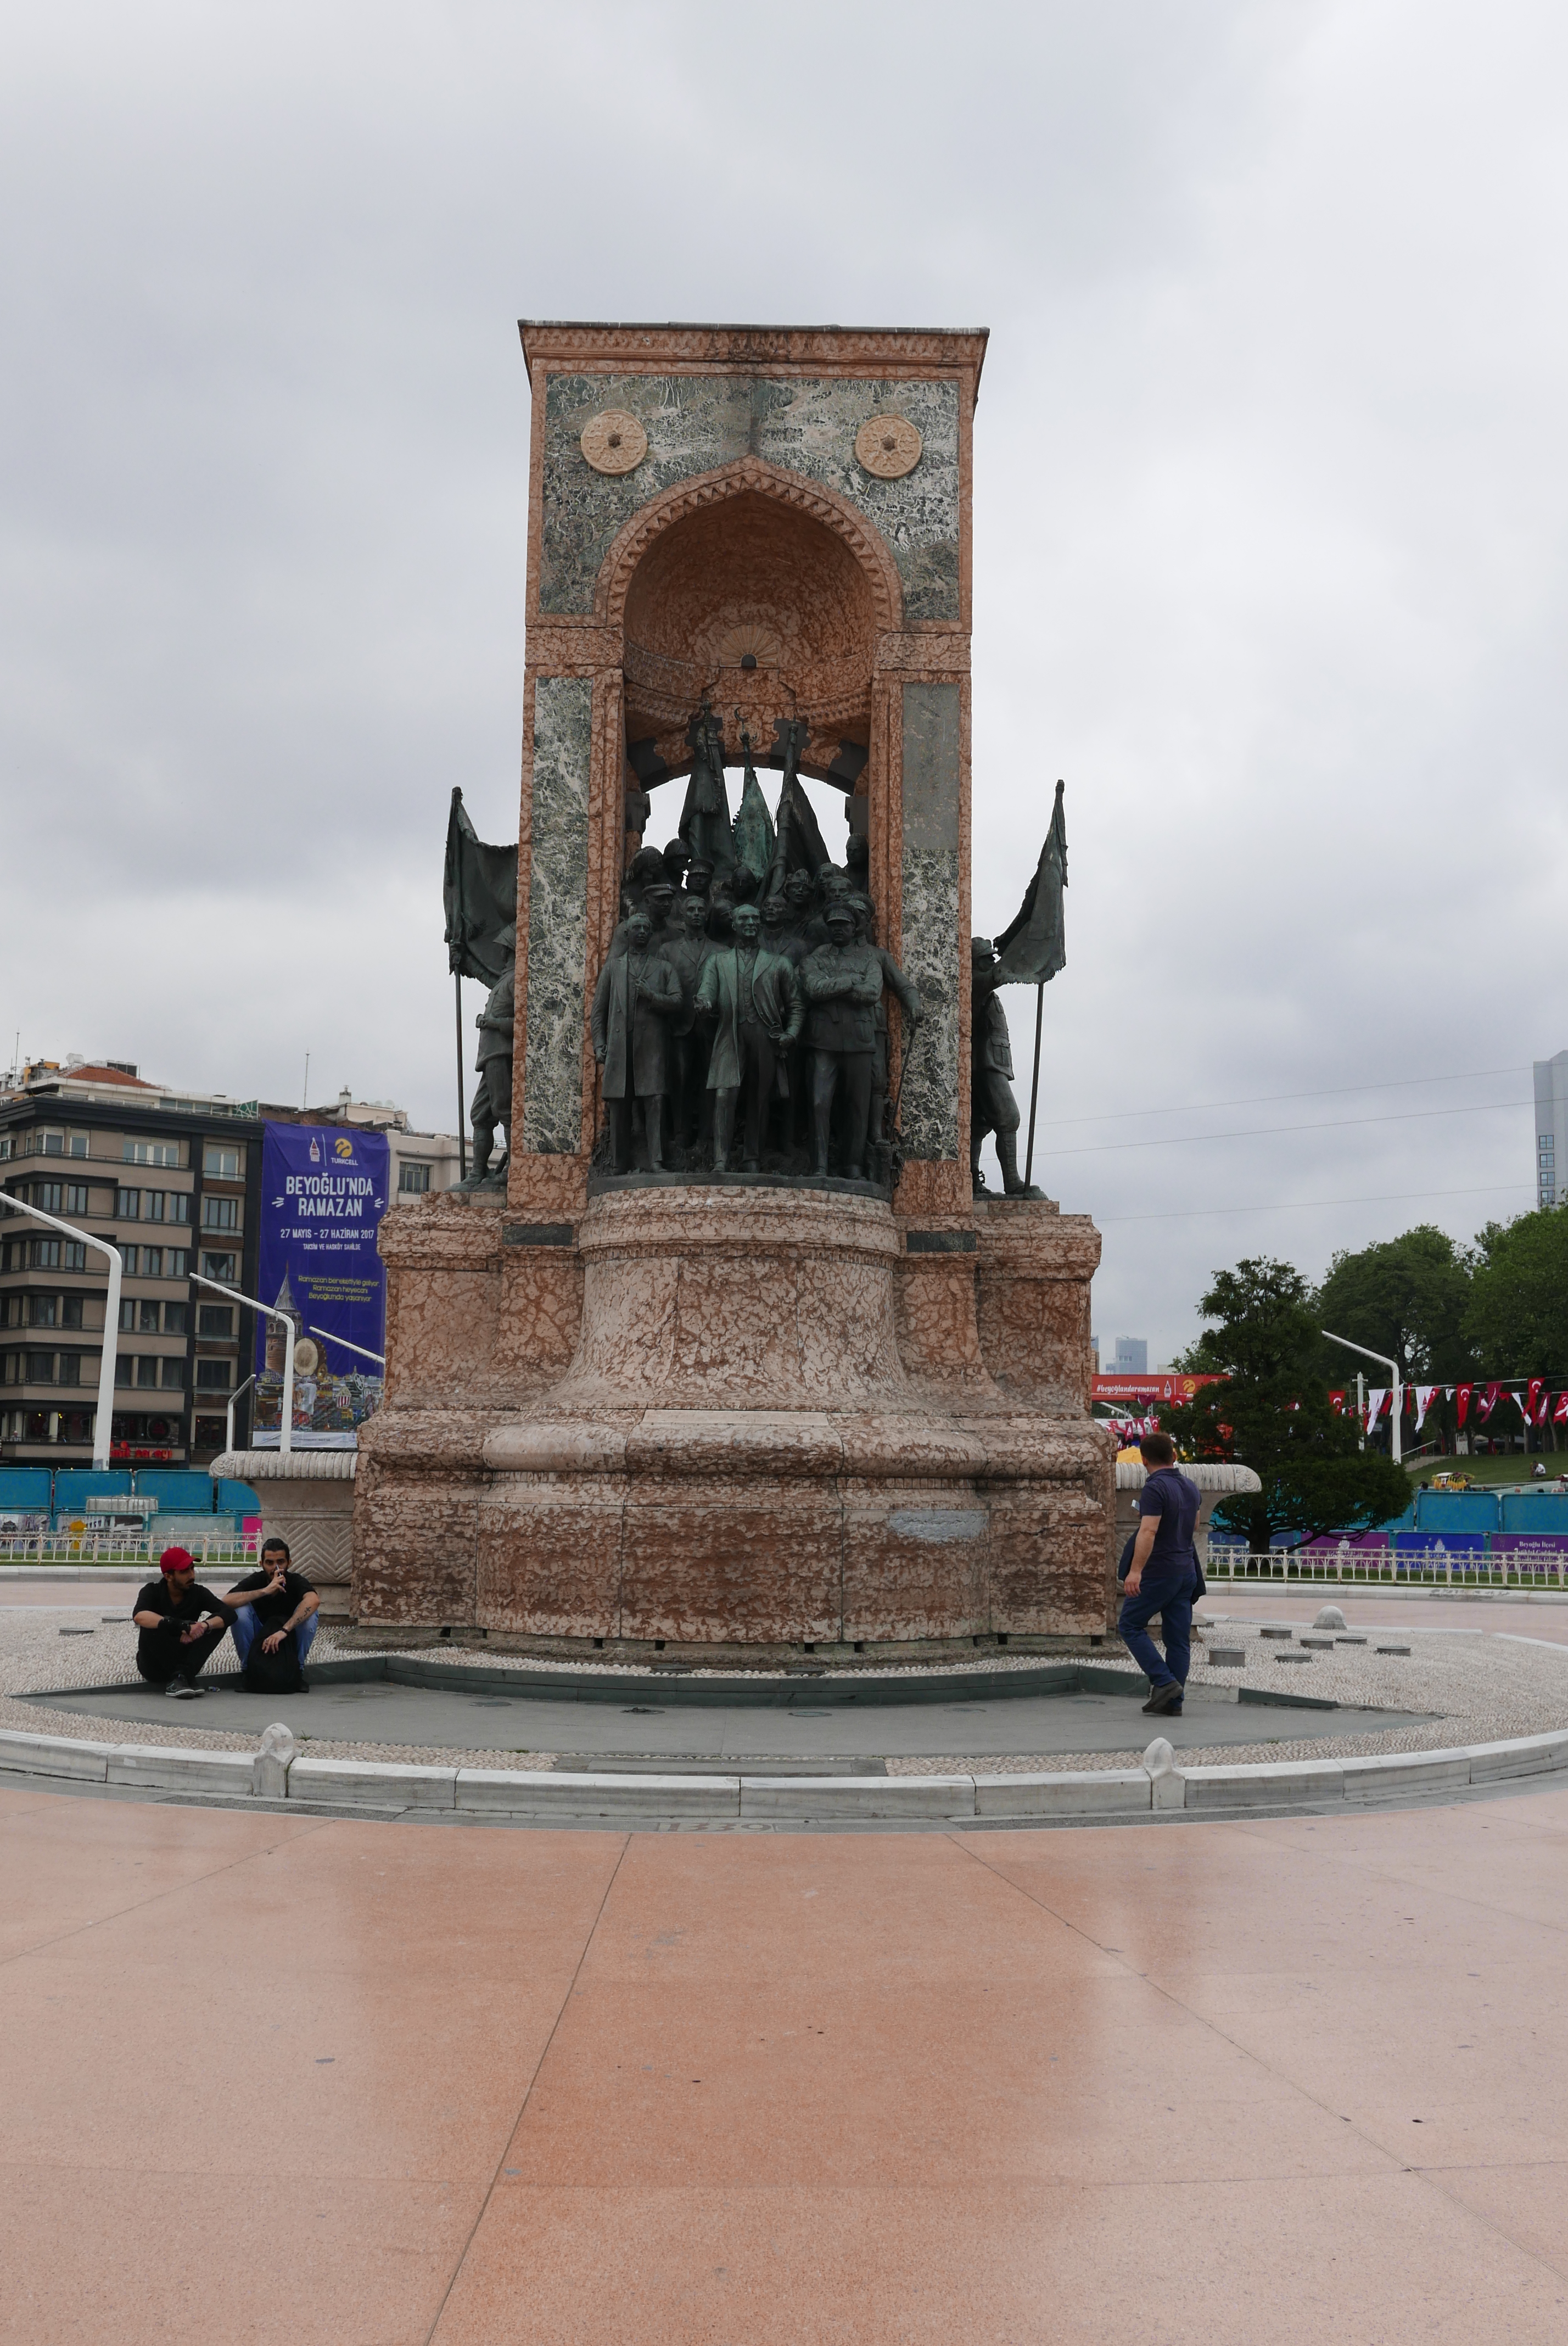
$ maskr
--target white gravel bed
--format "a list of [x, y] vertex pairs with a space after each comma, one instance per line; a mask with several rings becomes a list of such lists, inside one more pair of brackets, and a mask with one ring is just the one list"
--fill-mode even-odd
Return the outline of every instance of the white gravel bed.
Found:
[[[169, 1701], [167, 1723], [118, 1722], [15, 1698], [23, 1690], [140, 1683], [135, 1663], [137, 1635], [125, 1616], [101, 1622], [96, 1611], [76, 1605], [67, 1609], [0, 1608], [0, 1728], [15, 1731], [164, 1747], [254, 1752], [256, 1733], [227, 1731], [221, 1727], [228, 1695], [209, 1691], [199, 1704]], [[494, 1767], [515, 1756], [530, 1766], [548, 1766], [554, 1753], [505, 1754], [491, 1747], [471, 1749], [315, 1739], [308, 1735], [310, 1696], [277, 1698], [302, 1747], [311, 1758], [371, 1759], [423, 1764]], [[341, 1647], [331, 1626], [322, 1627], [311, 1647], [311, 1661], [354, 1658]], [[234, 1667], [233, 1647], [225, 1645], [214, 1658], [219, 1669]], [[61, 1629], [90, 1625], [93, 1636], [61, 1636]]]
[[[1350, 1629], [1365, 1645], [1339, 1643], [1305, 1662], [1280, 1664], [1279, 1651], [1302, 1651], [1298, 1624], [1288, 1645], [1259, 1634], [1268, 1625], [1207, 1617], [1194, 1641], [1191, 1688], [1235, 1700], [1240, 1686], [1308, 1694], [1364, 1708], [1432, 1714], [1430, 1725], [1409, 1725], [1393, 1717], [1387, 1730], [1292, 1739], [1289, 1709], [1258, 1706], [1256, 1742], [1185, 1749], [1177, 1757], [1186, 1764], [1235, 1764], [1420, 1751], [1568, 1729], [1568, 1648], [1481, 1631]], [[209, 1693], [201, 1706], [170, 1703], [168, 1720], [131, 1726], [15, 1698], [32, 1688], [137, 1683], [134, 1632], [122, 1616], [107, 1622], [80, 1606], [0, 1609], [0, 1726], [12, 1730], [219, 1750], [253, 1750], [256, 1736], [223, 1729], [224, 1693]], [[1094, 1770], [1135, 1765], [1159, 1725], [1129, 1704], [1132, 1736], [1125, 1750], [1090, 1753], [889, 1758], [890, 1775]], [[367, 1758], [443, 1765], [551, 1764], [555, 1754], [319, 1739], [310, 1737], [308, 1697], [279, 1699], [296, 1734], [313, 1757]], [[540, 1666], [529, 1657], [482, 1656], [467, 1647], [443, 1653], [423, 1646], [408, 1650], [419, 1659], [533, 1670]], [[321, 1661], [355, 1658], [330, 1625], [318, 1633], [311, 1658]], [[1039, 1667], [1052, 1658], [987, 1655], [966, 1667], [989, 1670]], [[1243, 1650], [1242, 1667], [1213, 1668], [1207, 1654], [1214, 1645]], [[1107, 1650], [1094, 1665], [1137, 1675], [1131, 1659]], [[1378, 1644], [1410, 1644], [1409, 1658], [1378, 1655]], [[91, 1625], [92, 1636], [61, 1636], [61, 1629]], [[879, 1670], [879, 1677], [917, 1676], [913, 1670]]]
[[[1206, 1627], [1195, 1632], [1190, 1690], [1236, 1698], [1241, 1686], [1311, 1696], [1367, 1708], [1433, 1714], [1431, 1725], [1411, 1725], [1393, 1718], [1388, 1729], [1292, 1739], [1289, 1709], [1257, 1706], [1258, 1739], [1252, 1743], [1181, 1749], [1177, 1765], [1234, 1765], [1431, 1750], [1556, 1731], [1568, 1728], [1568, 1648], [1483, 1631], [1357, 1628], [1339, 1633], [1294, 1626], [1289, 1644], [1259, 1634], [1282, 1624], [1230, 1621], [1206, 1615]], [[1084, 1771], [1137, 1765], [1151, 1739], [1163, 1731], [1157, 1718], [1145, 1718], [1137, 1708], [1135, 1739], [1124, 1751], [1038, 1756], [888, 1759], [889, 1773]], [[1309, 1661], [1281, 1664], [1280, 1651], [1302, 1652], [1301, 1637], [1365, 1637], [1366, 1644], [1336, 1643], [1331, 1652], [1313, 1651]], [[1242, 1667], [1214, 1668], [1207, 1652], [1212, 1646], [1244, 1652]], [[1409, 1644], [1410, 1657], [1378, 1655], [1378, 1645]], [[1106, 1663], [1135, 1676], [1129, 1658]]]

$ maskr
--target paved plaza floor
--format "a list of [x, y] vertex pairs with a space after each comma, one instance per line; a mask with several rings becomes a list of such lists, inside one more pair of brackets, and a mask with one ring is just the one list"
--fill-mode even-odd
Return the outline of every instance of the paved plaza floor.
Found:
[[863, 1836], [445, 1831], [0, 1790], [3, 2329], [26, 2346], [113, 2339], [116, 2346], [1030, 2346], [1064, 2340], [1168, 2346], [1560, 2341], [1568, 2331], [1568, 2040], [1559, 2022], [1568, 1939], [1568, 1790], [1550, 1788], [1463, 1805], [1319, 1819], [1072, 1831]]

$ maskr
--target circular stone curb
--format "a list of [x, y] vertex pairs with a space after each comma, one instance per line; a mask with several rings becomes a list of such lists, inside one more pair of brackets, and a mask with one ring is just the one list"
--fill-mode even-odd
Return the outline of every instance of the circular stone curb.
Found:
[[891, 1778], [654, 1775], [433, 1766], [300, 1757], [290, 1730], [272, 1728], [255, 1754], [96, 1741], [0, 1729], [0, 1777], [144, 1790], [197, 1799], [257, 1800], [382, 1818], [432, 1814], [480, 1821], [806, 1826], [829, 1823], [1044, 1824], [1171, 1813], [1216, 1816], [1267, 1810], [1380, 1806], [1403, 1800], [1568, 1770], [1568, 1731], [1441, 1750], [1356, 1759], [1177, 1767], [1164, 1739], [1151, 1745], [1140, 1768], [1061, 1773], [955, 1774]]

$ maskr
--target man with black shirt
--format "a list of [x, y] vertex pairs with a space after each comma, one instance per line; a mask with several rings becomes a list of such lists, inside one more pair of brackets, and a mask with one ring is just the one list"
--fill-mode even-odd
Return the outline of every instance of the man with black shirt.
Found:
[[289, 1545], [275, 1535], [263, 1542], [259, 1570], [235, 1583], [228, 1594], [227, 1603], [235, 1614], [232, 1626], [234, 1644], [243, 1670], [259, 1635], [264, 1653], [276, 1653], [290, 1636], [294, 1641], [295, 1659], [301, 1668], [316, 1633], [319, 1596], [307, 1578], [292, 1569]]
[[160, 1578], [142, 1586], [131, 1617], [139, 1632], [136, 1664], [142, 1678], [177, 1698], [193, 1698], [206, 1691], [195, 1682], [200, 1670], [229, 1630], [229, 1615], [221, 1599], [196, 1581], [194, 1559], [185, 1548], [172, 1545], [161, 1554]]
[[[1150, 1695], [1143, 1709], [1154, 1715], [1180, 1716], [1189, 1668], [1192, 1609], [1196, 1589], [1198, 1566], [1192, 1537], [1201, 1499], [1196, 1485], [1176, 1470], [1175, 1444], [1168, 1434], [1155, 1431], [1139, 1443], [1146, 1479], [1138, 1498], [1139, 1525], [1117, 1626], [1125, 1644], [1150, 1680]], [[1154, 1614], [1161, 1615], [1164, 1656], [1147, 1633]]]

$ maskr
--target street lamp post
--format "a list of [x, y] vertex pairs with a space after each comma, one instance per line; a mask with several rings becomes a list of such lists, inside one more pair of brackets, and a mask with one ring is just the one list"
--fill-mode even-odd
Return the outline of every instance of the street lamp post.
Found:
[[1403, 1389], [1397, 1362], [1366, 1347], [1325, 1330], [1320, 1331], [1327, 1340], [1341, 1344], [1384, 1366], [1390, 1371], [1392, 1385], [1391, 1454], [1394, 1463], [1402, 1463], [1402, 1448], [1401, 1438]]
[[255, 1372], [240, 1386], [229, 1395], [226, 1406], [226, 1434], [225, 1448], [227, 1453], [232, 1453], [234, 1446], [234, 1429], [235, 1411], [238, 1401], [255, 1382]]
[[295, 1331], [290, 1316], [244, 1295], [239, 1291], [201, 1275], [188, 1274], [193, 1283], [208, 1288], [229, 1300], [245, 1305], [282, 1324], [285, 1331], [285, 1364], [280, 1433], [280, 1455], [291, 1456], [291, 1424], [293, 1402]]
[[109, 1462], [123, 1260], [117, 1245], [51, 1216], [13, 1194], [5, 1193], [2, 1201], [12, 1209], [22, 1213], [105, 1256], [109, 1266], [97, 1413], [94, 1433], [94, 1469], [107, 1469]]
[[376, 1362], [384, 1368], [386, 1357], [351, 1342], [337, 1334], [311, 1326], [310, 1333], [322, 1338], [325, 1341], [336, 1343], [343, 1349]]

